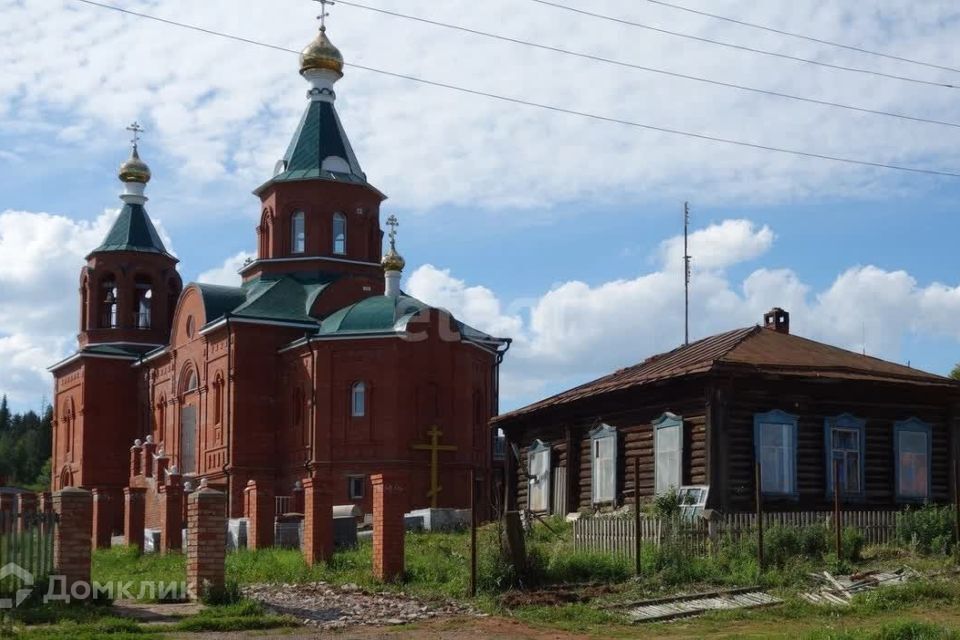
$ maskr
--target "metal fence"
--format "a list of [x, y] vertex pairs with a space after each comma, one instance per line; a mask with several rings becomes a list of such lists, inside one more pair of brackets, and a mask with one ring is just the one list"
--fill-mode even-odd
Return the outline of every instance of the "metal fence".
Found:
[[[739, 541], [745, 538], [756, 538], [757, 514], [729, 514], [711, 522], [701, 519], [667, 519], [644, 517], [640, 519], [641, 544], [658, 547], [664, 545], [677, 546], [693, 554], [703, 555], [718, 541], [728, 539]], [[633, 519], [613, 517], [583, 518], [574, 522], [573, 533], [574, 548], [579, 551], [595, 551], [633, 557], [635, 552], [635, 538], [636, 526]], [[888, 511], [850, 511], [841, 513], [842, 526], [859, 529], [867, 544], [886, 544], [895, 541], [899, 513]], [[822, 526], [832, 529], [834, 516], [832, 512], [772, 512], [763, 514], [764, 528]]]
[[8, 598], [21, 587], [25, 572], [31, 575], [34, 585], [44, 581], [53, 569], [53, 548], [54, 532], [58, 522], [54, 513], [43, 513], [3, 511], [0, 515], [0, 598]]

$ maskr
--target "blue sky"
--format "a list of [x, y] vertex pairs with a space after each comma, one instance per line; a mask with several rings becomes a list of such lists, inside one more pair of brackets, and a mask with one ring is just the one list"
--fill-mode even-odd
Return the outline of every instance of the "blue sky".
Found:
[[[400, 248], [408, 261], [405, 289], [483, 329], [516, 338], [504, 372], [503, 408], [509, 409], [674, 346], [682, 339], [682, 274], [676, 244], [684, 199], [692, 204], [694, 240], [693, 336], [754, 323], [773, 304], [790, 309], [797, 333], [945, 374], [960, 357], [960, 261], [956, 249], [960, 181], [817, 161], [681, 138], [419, 86], [348, 67], [338, 88], [338, 110], [370, 180], [390, 196], [383, 213], [401, 217]], [[75, 347], [76, 284], [84, 253], [99, 242], [118, 206], [116, 168], [127, 154], [127, 123], [136, 118], [147, 128], [141, 152], [153, 170], [148, 209], [180, 258], [184, 279], [227, 282], [254, 243], [258, 209], [252, 190], [265, 179], [285, 148], [306, 102], [295, 56], [190, 32], [65, 0], [56, 11], [40, 0], [0, 0], [7, 36], [0, 45], [0, 287], [0, 392], [9, 392], [15, 406], [35, 406], [51, 389], [46, 367]], [[960, 129], [825, 108], [625, 70], [337, 6], [329, 33], [350, 62], [621, 118], [759, 143], [914, 166], [960, 172]], [[369, 0], [376, 6], [662, 68], [811, 97], [960, 122], [956, 90], [922, 86], [696, 44], [528, 3], [499, 0], [481, 12], [468, 0]], [[908, 3], [892, 0], [853, 4], [832, 0], [756, 4], [737, 0], [687, 0], [688, 6], [957, 67], [958, 13], [952, 2]], [[640, 2], [569, 0], [568, 4], [682, 31], [830, 62], [955, 83], [960, 74], [885, 60], [758, 32]], [[251, 3], [240, 13], [232, 2], [123, 2], [124, 7], [299, 49], [313, 37], [316, 6], [305, 0]]]

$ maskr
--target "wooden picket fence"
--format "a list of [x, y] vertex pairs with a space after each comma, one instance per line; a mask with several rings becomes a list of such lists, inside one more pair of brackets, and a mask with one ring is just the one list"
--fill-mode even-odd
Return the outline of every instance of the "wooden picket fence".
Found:
[[[700, 555], [708, 553], [713, 543], [725, 539], [736, 541], [756, 535], [756, 514], [729, 514], [716, 521], [709, 523], [701, 519], [667, 519], [644, 517], [640, 520], [641, 544], [658, 547], [668, 545], [679, 547], [685, 552]], [[583, 518], [574, 522], [573, 533], [574, 549], [580, 551], [606, 552], [615, 555], [633, 557], [635, 548], [635, 525], [632, 518]], [[863, 535], [867, 544], [887, 544], [895, 540], [899, 512], [885, 511], [850, 511], [841, 513], [842, 526], [858, 529]], [[775, 527], [804, 527], [817, 525], [827, 527], [833, 527], [833, 512], [781, 512], [763, 514], [765, 530]]]
[[0, 515], [0, 573], [6, 568], [5, 578], [0, 579], [0, 599], [10, 597], [20, 586], [19, 578], [10, 571], [12, 565], [31, 574], [35, 584], [41, 584], [53, 570], [53, 548], [54, 532], [58, 522], [54, 513], [19, 513], [11, 511], [2, 511]]

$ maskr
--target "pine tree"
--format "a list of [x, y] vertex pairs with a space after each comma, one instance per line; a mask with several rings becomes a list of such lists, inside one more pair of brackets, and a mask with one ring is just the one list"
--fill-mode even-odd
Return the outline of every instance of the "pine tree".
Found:
[[4, 394], [0, 400], [0, 434], [8, 430], [10, 426], [11, 415], [9, 409], [7, 396]]

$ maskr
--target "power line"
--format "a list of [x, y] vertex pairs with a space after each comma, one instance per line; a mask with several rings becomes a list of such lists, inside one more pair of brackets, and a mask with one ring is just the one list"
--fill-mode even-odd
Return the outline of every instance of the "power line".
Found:
[[464, 32], [475, 35], [594, 61], [657, 74], [734, 89], [830, 107], [930, 124], [960, 128], [960, 123], [940, 120], [881, 110], [873, 109], [753, 87], [641, 65], [529, 41], [411, 15], [370, 6], [347, 0], [338, 0], [338, 4], [448, 29]]
[[815, 37], [779, 29], [772, 27], [703, 11], [659, 0], [646, 0], [651, 3], [698, 15], [787, 36], [805, 40], [816, 43], [912, 64], [953, 72], [960, 73], [960, 68], [952, 67], [886, 53]]
[[[487, 92], [352, 63], [347, 63], [349, 67], [430, 86], [441, 88], [509, 103], [527, 106], [590, 119], [679, 136], [733, 145], [748, 148], [834, 162], [921, 174], [955, 178], [960, 178], [960, 172], [897, 165], [765, 145], [652, 125], [565, 108]], [[90, 0], [74, 0], [85, 4], [116, 11], [126, 14], [223, 38], [295, 54], [300, 53], [295, 50], [185, 23], [175, 21]]]
[[838, 64], [829, 63], [768, 50], [760, 49], [669, 30], [613, 16], [593, 12], [546, 0], [529, 0], [536, 3], [599, 19], [644, 29], [663, 34], [748, 52], [816, 65], [837, 70], [870, 75], [913, 83], [952, 89], [960, 88], [960, 86], [944, 82], [933, 81]]

